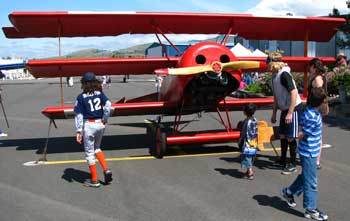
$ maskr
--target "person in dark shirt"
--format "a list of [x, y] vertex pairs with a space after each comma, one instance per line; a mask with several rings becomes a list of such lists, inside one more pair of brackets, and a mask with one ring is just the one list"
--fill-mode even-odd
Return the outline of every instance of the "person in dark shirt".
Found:
[[[308, 93], [310, 96], [312, 88], [323, 88], [327, 96], [327, 86], [326, 69], [323, 65], [322, 61], [318, 58], [313, 58], [309, 63], [309, 71], [310, 77], [308, 87]], [[320, 111], [321, 115], [323, 119], [328, 115], [329, 111], [329, 107], [327, 99], [326, 99], [324, 103], [321, 104]], [[320, 153], [318, 156], [317, 161], [317, 165], [318, 169], [321, 169], [321, 162], [320, 164], [321, 159], [322, 147], [325, 146], [331, 146], [328, 144], [323, 144], [323, 142], [321, 142], [321, 146]], [[308, 99], [309, 101], [309, 96]]]
[[[4, 130], [0, 128], [0, 137], [6, 137], [9, 135], [3, 131]], [[0, 69], [0, 79], [2, 79], [6, 77], [6, 76]], [[0, 85], [0, 102], [2, 102], [2, 96], [1, 98], [2, 89]]]
[[[273, 75], [272, 78], [272, 84], [274, 99], [273, 111], [271, 117], [271, 122], [276, 124], [276, 119], [277, 109], [281, 110], [279, 128], [281, 147], [281, 157], [279, 162], [284, 168], [282, 174], [289, 174], [297, 172], [296, 163], [296, 148], [297, 146], [296, 139], [298, 135], [298, 125], [299, 119], [302, 109], [301, 99], [298, 93], [298, 91], [289, 66], [285, 63], [282, 62], [282, 55], [279, 53], [271, 53], [266, 62]], [[290, 150], [290, 164], [288, 165], [286, 160], [288, 145]]]

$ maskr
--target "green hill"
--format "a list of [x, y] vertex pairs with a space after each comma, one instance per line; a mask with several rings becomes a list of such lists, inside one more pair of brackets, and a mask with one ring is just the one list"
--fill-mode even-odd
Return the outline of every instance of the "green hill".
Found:
[[112, 57], [120, 58], [131, 57], [144, 57], [145, 55], [146, 49], [152, 45], [158, 43], [150, 43], [146, 44], [136, 45], [128, 48], [122, 49], [115, 51], [112, 52]]
[[[87, 49], [76, 51], [75, 51], [64, 56], [62, 57], [67, 58], [106, 58], [113, 57], [117, 58], [136, 57], [144, 57], [146, 49], [153, 44], [158, 44], [156, 43], [150, 43], [146, 44], [136, 45], [134, 46], [114, 51], [103, 50], [97, 49]], [[47, 59], [56, 59], [59, 57], [51, 57]]]
[[68, 58], [85, 58], [106, 57], [111, 57], [112, 53], [112, 52], [107, 50], [93, 49], [86, 49], [82, 50], [76, 51], [66, 55], [65, 57]]
[[[142, 44], [114, 51], [105, 50], [97, 49], [86, 49], [73, 52], [62, 57], [67, 58], [107, 58], [112, 57], [117, 58], [138, 57], [144, 57], [145, 55], [146, 49], [153, 45], [159, 45], [158, 43], [154, 42], [152, 43]], [[222, 36], [219, 36], [214, 38], [208, 39], [205, 41], [210, 41], [219, 42], [222, 40]], [[188, 42], [188, 44], [194, 44], [200, 42], [199, 40], [193, 40]], [[50, 57], [52, 58], [47, 58], [50, 59], [56, 59], [59, 57]], [[233, 41], [231, 37], [230, 36], [229, 42]]]

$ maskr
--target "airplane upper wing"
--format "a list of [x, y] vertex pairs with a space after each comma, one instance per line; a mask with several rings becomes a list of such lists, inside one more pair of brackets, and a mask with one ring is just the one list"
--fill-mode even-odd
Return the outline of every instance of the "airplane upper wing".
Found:
[[231, 27], [232, 29], [231, 33], [248, 39], [267, 40], [293, 40], [291, 41], [304, 40], [308, 36], [308, 41], [329, 41], [336, 32], [338, 27], [346, 21], [342, 18], [318, 17], [301, 17], [295, 16], [273, 17], [256, 16], [249, 14], [192, 13], [180, 12], [176, 13], [162, 12], [70, 12], [13, 12], [8, 16], [14, 27], [2, 27], [7, 38], [54, 37], [76, 37], [99, 36], [116, 36], [122, 34], [149, 34], [158, 33], [173, 34], [226, 34]]
[[[33, 76], [37, 78], [42, 77], [58, 77], [77, 76], [81, 76], [88, 70], [93, 72], [98, 75], [106, 75], [143, 74], [152, 74], [157, 69], [175, 67], [180, 57], [160, 57], [158, 58], [93, 58], [73, 59], [51, 60], [29, 60], [27, 64], [27, 68]], [[302, 72], [312, 58], [310, 57], [283, 57], [283, 61], [287, 63], [291, 68], [293, 72]], [[267, 57], [236, 57], [242, 61], [265, 61]], [[320, 59], [326, 64], [335, 62], [335, 59], [331, 57], [321, 57]]]

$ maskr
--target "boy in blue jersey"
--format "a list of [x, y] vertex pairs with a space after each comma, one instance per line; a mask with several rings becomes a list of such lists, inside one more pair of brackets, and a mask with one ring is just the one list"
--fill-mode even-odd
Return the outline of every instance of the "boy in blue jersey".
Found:
[[322, 88], [312, 88], [309, 95], [308, 104], [302, 116], [301, 123], [301, 129], [299, 132], [299, 140], [298, 151], [302, 168], [302, 172], [289, 187], [282, 189], [281, 193], [283, 198], [289, 206], [294, 207], [296, 206], [293, 195], [299, 196], [303, 192], [303, 206], [305, 210], [304, 216], [309, 219], [322, 220], [327, 220], [328, 216], [324, 213], [318, 210], [317, 205], [318, 196], [317, 183], [317, 157], [320, 153], [322, 129], [322, 117], [319, 111], [320, 107], [326, 99], [326, 91]]
[[93, 187], [100, 187], [100, 184], [97, 178], [97, 173], [95, 161], [95, 157], [98, 159], [104, 172], [105, 184], [109, 184], [112, 180], [112, 174], [108, 167], [103, 153], [100, 148], [101, 143], [107, 121], [110, 113], [111, 103], [102, 91], [101, 83], [92, 72], [86, 72], [82, 78], [81, 81], [83, 91], [77, 98], [74, 109], [75, 114], [76, 140], [79, 144], [84, 143], [85, 156], [90, 170], [91, 176], [90, 180], [85, 181], [84, 186]]

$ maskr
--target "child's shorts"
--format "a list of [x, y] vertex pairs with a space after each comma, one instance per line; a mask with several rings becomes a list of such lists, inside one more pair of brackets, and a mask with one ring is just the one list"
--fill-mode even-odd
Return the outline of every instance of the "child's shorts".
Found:
[[249, 169], [247, 168], [252, 168], [254, 159], [254, 155], [248, 155], [242, 154], [241, 157], [241, 167], [244, 168]]

